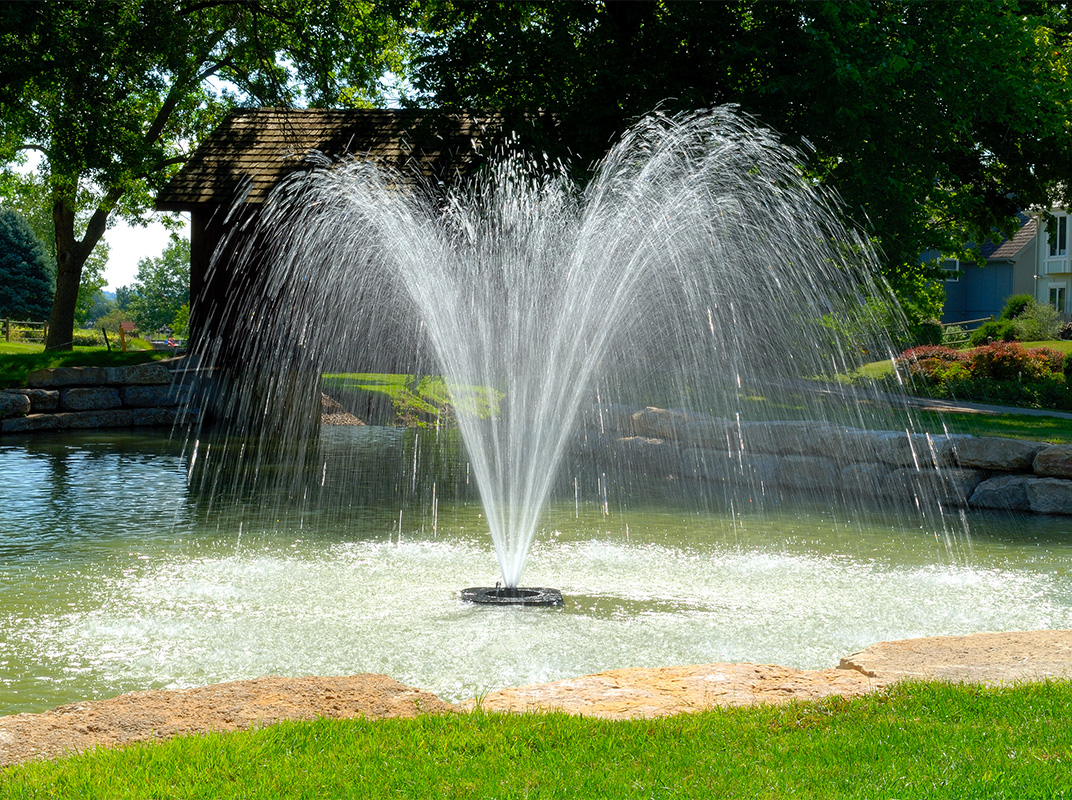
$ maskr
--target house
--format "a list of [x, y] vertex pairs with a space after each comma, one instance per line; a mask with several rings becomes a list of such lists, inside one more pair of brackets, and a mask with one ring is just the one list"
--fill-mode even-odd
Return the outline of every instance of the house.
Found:
[[1072, 263], [1070, 259], [1069, 236], [1069, 211], [1065, 209], [1051, 209], [1049, 222], [1044, 225], [1040, 222], [1036, 236], [1036, 262], [1034, 296], [1038, 302], [1045, 302], [1054, 305], [1063, 318], [1068, 319], [1070, 311], [1069, 301], [1072, 297]]
[[[939, 265], [950, 274], [944, 281], [946, 299], [942, 319], [943, 324], [960, 324], [971, 328], [992, 317], [998, 318], [1008, 297], [1017, 294], [1033, 294], [1036, 262], [1038, 218], [1023, 215], [1021, 228], [1010, 238], [997, 242], [988, 241], [979, 249], [985, 260], [985, 266], [970, 262], [939, 258]], [[936, 258], [937, 253], [927, 254], [927, 261]]]
[[498, 132], [498, 119], [492, 116], [451, 115], [421, 110], [381, 109], [342, 110], [261, 108], [235, 110], [204, 140], [185, 166], [158, 192], [156, 210], [187, 212], [191, 215], [191, 338], [218, 333], [229, 289], [240, 284], [226, 252], [216, 252], [230, 229], [255, 218], [277, 183], [291, 172], [310, 168], [308, 156], [315, 152], [334, 158], [350, 155], [370, 158], [401, 171], [447, 182], [472, 170], [480, 161], [480, 152]]
[[1064, 318], [1069, 318], [1069, 299], [1072, 295], [1072, 264], [1069, 252], [1069, 211], [1053, 208], [1048, 215], [1037, 212], [1021, 215], [1022, 226], [1012, 237], [996, 242], [988, 242], [980, 249], [985, 261], [985, 266], [940, 258], [933, 252], [924, 255], [925, 260], [938, 259], [939, 265], [950, 273], [944, 284], [947, 297], [941, 322], [975, 327], [982, 320], [1000, 315], [1008, 296], [1028, 293], [1039, 302], [1053, 305]]

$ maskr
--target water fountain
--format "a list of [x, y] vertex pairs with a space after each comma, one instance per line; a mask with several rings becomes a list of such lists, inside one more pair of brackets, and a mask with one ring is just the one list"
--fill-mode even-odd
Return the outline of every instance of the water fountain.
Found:
[[[856, 357], [834, 330], [852, 330], [853, 346], [884, 341], [867, 313], [889, 303], [866, 242], [840, 225], [833, 202], [798, 169], [803, 156], [730, 108], [677, 117], [652, 116], [631, 129], [603, 160], [582, 192], [568, 179], [565, 168], [504, 149], [464, 186], [410, 188], [400, 174], [360, 159], [325, 164], [282, 183], [275, 191], [254, 234], [244, 229], [231, 257], [239, 274], [256, 274], [255, 285], [234, 293], [251, 299], [228, 308], [235, 340], [210, 343], [205, 359], [228, 365], [231, 415], [251, 433], [282, 430], [292, 443], [294, 421], [314, 419], [321, 374], [348, 371], [355, 353], [398, 349], [399, 331], [408, 331], [414, 358], [430, 351], [451, 390], [456, 418], [497, 554], [504, 590], [468, 593], [469, 598], [517, 603], [544, 595], [518, 593], [522, 570], [549, 494], [583, 422], [600, 427], [625, 403], [664, 404], [739, 421], [741, 393], [759, 393], [775, 403], [789, 391], [799, 396], [801, 379], [845, 370]], [[829, 405], [805, 398], [806, 416], [820, 424], [837, 414]], [[739, 456], [745, 445], [738, 432], [726, 436], [727, 453]], [[476, 386], [491, 393], [494, 410], [475, 401]], [[256, 473], [258, 460], [245, 450], [240, 468]], [[606, 467], [600, 467], [595, 483], [607, 483]]]

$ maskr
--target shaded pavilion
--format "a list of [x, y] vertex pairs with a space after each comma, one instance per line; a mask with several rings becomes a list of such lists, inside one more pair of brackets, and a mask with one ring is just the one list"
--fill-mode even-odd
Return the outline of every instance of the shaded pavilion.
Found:
[[228, 235], [235, 226], [246, 226], [255, 219], [276, 185], [292, 172], [311, 169], [310, 155], [321, 154], [333, 160], [350, 156], [371, 159], [410, 175], [449, 183], [475, 169], [500, 128], [499, 117], [450, 114], [416, 109], [369, 109], [347, 110], [261, 108], [234, 110], [200, 145], [185, 165], [157, 194], [155, 209], [191, 214], [191, 338], [224, 335], [226, 299], [255, 283], [238, 274], [230, 256], [238, 242]]

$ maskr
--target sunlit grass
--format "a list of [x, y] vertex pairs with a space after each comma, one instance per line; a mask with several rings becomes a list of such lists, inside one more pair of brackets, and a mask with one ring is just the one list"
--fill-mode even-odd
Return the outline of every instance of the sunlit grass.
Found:
[[115, 347], [110, 351], [105, 347], [76, 347], [70, 351], [45, 351], [42, 344], [34, 344], [0, 342], [0, 388], [25, 386], [28, 374], [39, 369], [75, 366], [98, 366], [105, 367], [129, 365], [170, 357], [174, 353], [147, 349], [133, 349], [125, 353]]
[[408, 421], [429, 420], [453, 417], [456, 412], [468, 413], [483, 419], [497, 414], [502, 394], [492, 389], [472, 386], [451, 387], [440, 376], [420, 376], [397, 374], [360, 373], [324, 374], [323, 379], [324, 392], [344, 392], [352, 395], [369, 394], [382, 394], [388, 398], [394, 407], [398, 419]]
[[476, 712], [411, 719], [289, 722], [246, 732], [184, 737], [163, 743], [94, 752], [55, 762], [31, 763], [0, 771], [0, 792], [4, 797], [163, 798], [207, 797], [222, 798], [335, 797], [368, 798], [824, 798], [1059, 798], [1072, 796], [1072, 725], [1072, 682], [1054, 680], [1001, 689], [949, 684], [907, 684], [863, 698], [712, 711], [657, 720], [607, 721], [552, 714], [512, 715]]

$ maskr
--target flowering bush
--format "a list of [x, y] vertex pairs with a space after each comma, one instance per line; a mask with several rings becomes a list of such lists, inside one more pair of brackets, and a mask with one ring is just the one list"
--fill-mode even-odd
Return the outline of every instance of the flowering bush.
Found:
[[1072, 360], [1059, 351], [1044, 347], [1028, 349], [1017, 342], [996, 342], [968, 350], [958, 350], [941, 346], [916, 347], [905, 351], [895, 361], [895, 367], [902, 378], [910, 382], [920, 393], [932, 396], [1030, 406], [1072, 409]]
[[[969, 369], [973, 377], [1005, 381], [1031, 381], [1040, 379], [1061, 371], [1064, 359], [1063, 354], [1048, 348], [1027, 349], [1017, 342], [995, 342], [995, 343], [972, 350], [969, 357]], [[1055, 362], [1059, 365], [1054, 369]]]
[[963, 372], [967, 374], [966, 364], [968, 357], [967, 352], [940, 345], [934, 346], [929, 345], [911, 348], [896, 359], [896, 368], [902, 373], [927, 383], [942, 383], [950, 376]]

